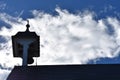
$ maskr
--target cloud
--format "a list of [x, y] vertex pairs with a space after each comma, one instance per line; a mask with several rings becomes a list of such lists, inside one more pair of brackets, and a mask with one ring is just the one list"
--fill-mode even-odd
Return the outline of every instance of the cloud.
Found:
[[[94, 16], [95, 15], [90, 12], [84, 12], [81, 14], [74, 14], [70, 13], [66, 10], [62, 10], [58, 8], [56, 8], [56, 10], [58, 13], [59, 14], [55, 16], [49, 15], [51, 14], [42, 13], [38, 11], [33, 11], [34, 16], [35, 14], [35, 19], [30, 19], [32, 25], [33, 24], [34, 24], [32, 30], [34, 30], [39, 34], [41, 35], [41, 45], [43, 45], [45, 46], [41, 48], [41, 55], [40, 62], [38, 63], [42, 64], [42, 62], [46, 63], [46, 61], [49, 63], [55, 62], [56, 63], [81, 63], [83, 64], [89, 62], [89, 60], [96, 59], [102, 57], [107, 57], [111, 58], [117, 56], [119, 53], [119, 48], [118, 50], [119, 44], [117, 39], [116, 39], [119, 35], [117, 30], [119, 29], [119, 22], [117, 19], [109, 17], [106, 19], [101, 19], [97, 21], [93, 18]], [[35, 26], [40, 26], [39, 28]], [[112, 27], [111, 28], [111, 29], [108, 28]], [[113, 33], [111, 32], [112, 30], [113, 32]], [[42, 54], [43, 52], [43, 56]]]
[[108, 12], [116, 9], [117, 8], [111, 5], [105, 5], [103, 10], [100, 11], [100, 13], [107, 13]]
[[8, 75], [10, 72], [11, 71], [3, 70], [0, 69], [0, 80], [6, 80], [8, 76]]
[[[70, 11], [59, 9], [61, 8], [56, 8], [57, 15], [53, 15], [43, 12], [37, 10], [33, 10], [32, 13], [34, 17], [32, 18], [28, 18], [30, 22], [31, 27], [30, 28], [31, 31], [35, 31], [41, 37], [40, 40], [40, 48], [41, 46], [40, 58], [36, 59], [34, 65], [37, 62], [38, 65], [45, 64], [86, 64], [91, 60], [95, 60], [101, 58], [113, 58], [118, 56], [120, 51], [119, 47], [120, 43], [120, 30], [119, 25], [120, 27], [120, 22], [118, 19], [111, 17], [104, 19], [95, 20], [94, 17], [96, 15], [89, 11], [81, 12], [79, 14], [75, 14], [68, 12]], [[13, 58], [12, 49], [11, 36], [16, 34], [19, 31], [25, 31], [25, 29], [26, 21], [19, 17], [16, 18], [9, 15], [5, 13], [1, 13], [0, 16], [2, 21], [3, 21], [11, 26], [11, 28], [6, 28], [6, 26], [2, 26], [0, 30], [0, 38], [4, 39], [6, 41], [0, 43], [0, 65], [3, 67], [9, 68], [13, 68], [14, 65], [21, 65], [21, 59], [19, 59]]]
[[6, 7], [6, 3], [4, 3], [0, 1], [0, 10], [4, 10]]

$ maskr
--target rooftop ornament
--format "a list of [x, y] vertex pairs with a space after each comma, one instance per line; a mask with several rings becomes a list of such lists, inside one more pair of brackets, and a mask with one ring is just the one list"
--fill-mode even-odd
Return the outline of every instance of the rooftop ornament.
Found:
[[26, 31], [29, 31], [29, 26], [30, 28], [29, 21], [29, 20], [27, 20]]

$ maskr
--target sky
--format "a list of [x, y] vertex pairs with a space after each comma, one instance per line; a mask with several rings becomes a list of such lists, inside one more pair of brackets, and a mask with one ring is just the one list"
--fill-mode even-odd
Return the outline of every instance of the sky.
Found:
[[33, 1], [27, 0], [0, 0], [0, 80], [6, 80], [7, 77], [15, 65], [16, 66], [20, 66], [22, 63], [22, 59], [18, 58], [13, 58], [12, 45], [12, 43], [11, 36], [16, 34], [19, 31], [25, 31], [26, 29], [25, 25], [27, 24], [26, 20], [28, 19], [30, 23], [31, 27], [30, 26], [30, 31], [35, 31], [39, 36], [40, 34], [40, 46], [41, 50], [40, 54], [40, 58], [34, 58], [35, 62], [34, 61], [33, 65], [45, 65], [76, 64], [119, 64], [120, 62], [120, 11], [119, 6], [120, 8], [120, 1], [118, 0], [64, 0], [37, 0]]

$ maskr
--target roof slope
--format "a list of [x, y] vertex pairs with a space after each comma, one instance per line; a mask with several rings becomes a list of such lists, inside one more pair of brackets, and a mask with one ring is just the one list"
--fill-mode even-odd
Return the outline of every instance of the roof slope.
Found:
[[99, 64], [95, 65], [50, 65], [34, 66], [30, 66], [26, 67], [20, 66], [16, 66], [8, 77], [8, 79], [6, 80], [120, 80], [120, 64]]

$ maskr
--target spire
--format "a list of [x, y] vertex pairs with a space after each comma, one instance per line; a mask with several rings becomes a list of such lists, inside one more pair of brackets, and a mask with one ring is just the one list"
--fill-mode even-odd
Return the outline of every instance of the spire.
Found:
[[30, 25], [29, 24], [29, 20], [27, 20], [26, 31], [29, 32], [29, 29]]

